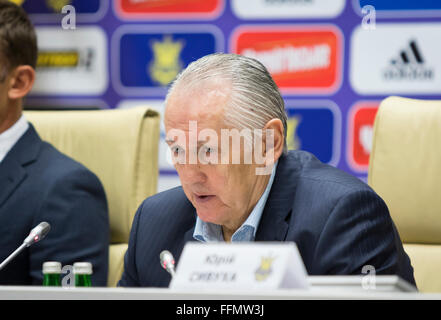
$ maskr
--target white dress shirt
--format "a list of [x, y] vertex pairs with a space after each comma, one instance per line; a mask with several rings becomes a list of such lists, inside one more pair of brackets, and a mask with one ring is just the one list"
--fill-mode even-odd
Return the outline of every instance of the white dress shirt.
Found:
[[29, 124], [23, 114], [18, 121], [11, 127], [2, 133], [0, 135], [0, 164], [7, 154], [27, 130], [29, 128]]

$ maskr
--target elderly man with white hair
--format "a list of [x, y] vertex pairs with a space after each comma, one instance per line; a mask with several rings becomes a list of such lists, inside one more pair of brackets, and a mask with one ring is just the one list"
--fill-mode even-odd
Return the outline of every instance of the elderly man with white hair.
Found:
[[155, 195], [145, 200], [137, 210], [133, 223], [120, 286], [167, 287], [171, 276], [161, 268], [158, 258], [162, 250], [170, 250], [177, 262], [186, 242], [291, 241], [296, 243], [309, 275], [359, 275], [364, 265], [374, 266], [377, 274], [396, 274], [415, 285], [412, 267], [384, 201], [368, 186], [356, 178], [331, 166], [322, 163], [313, 155], [304, 151], [286, 151], [286, 117], [283, 100], [276, 85], [265, 67], [257, 60], [234, 54], [212, 54], [193, 62], [176, 78], [167, 95], [164, 121], [166, 130], [166, 137], [182, 186]]

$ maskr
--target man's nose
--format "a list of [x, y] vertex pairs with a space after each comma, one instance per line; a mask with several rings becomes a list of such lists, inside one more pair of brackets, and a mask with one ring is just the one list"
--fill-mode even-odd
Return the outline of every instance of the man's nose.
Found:
[[201, 183], [205, 182], [207, 177], [201, 167], [201, 164], [186, 164], [179, 166], [178, 171], [182, 183], [190, 184]]

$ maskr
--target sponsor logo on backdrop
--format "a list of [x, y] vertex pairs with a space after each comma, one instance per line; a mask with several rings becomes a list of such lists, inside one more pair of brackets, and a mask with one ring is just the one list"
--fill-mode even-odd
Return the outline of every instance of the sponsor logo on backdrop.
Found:
[[356, 12], [361, 15], [361, 11], [364, 6], [369, 5], [374, 7], [378, 16], [381, 17], [400, 18], [407, 17], [437, 17], [441, 16], [441, 1], [425, 0], [402, 0], [398, 1], [394, 0], [352, 0], [353, 6]]
[[360, 102], [351, 107], [349, 111], [348, 122], [348, 137], [347, 156], [348, 162], [352, 169], [359, 172], [367, 172], [369, 164], [369, 158], [372, 150], [373, 128], [374, 123], [379, 104], [379, 102]]
[[101, 19], [104, 15], [108, 8], [109, 4], [109, 0], [89, 0], [85, 1], [81, 0], [21, 0], [20, 3], [24, 9], [31, 17], [35, 22], [49, 22], [60, 21], [63, 15], [62, 11], [65, 6], [72, 6], [75, 10], [77, 20], [81, 22], [95, 22]]
[[441, 86], [441, 61], [438, 56], [441, 51], [441, 42], [439, 38], [441, 31], [441, 23], [435, 24], [424, 23], [377, 24], [375, 30], [366, 30], [360, 27], [356, 28], [352, 36], [351, 43], [350, 82], [355, 91], [361, 94], [383, 95], [398, 94], [439, 94]]
[[310, 101], [296, 100], [286, 100], [286, 111], [288, 119], [287, 124], [287, 146], [289, 150], [295, 149], [304, 150], [313, 153], [317, 158], [326, 163], [336, 166], [339, 160], [340, 152], [341, 124], [341, 114], [339, 109], [333, 102], [329, 101], [314, 100]]
[[282, 27], [269, 26], [253, 27], [239, 27], [234, 33], [231, 39], [231, 51], [240, 54], [257, 59], [264, 64], [283, 93], [294, 94], [328, 94], [336, 91], [341, 84], [342, 38], [341, 32], [333, 26], [299, 27], [288, 26]]
[[105, 33], [98, 27], [83, 27], [80, 29], [67, 31], [57, 27], [37, 27], [36, 30], [38, 41], [39, 53], [37, 63], [37, 74], [36, 81], [31, 94], [40, 95], [98, 95], [103, 93], [107, 87], [108, 83], [107, 68], [107, 43]]
[[118, 15], [124, 18], [129, 19], [149, 18], [150, 19], [165, 19], [169, 18], [178, 19], [213, 19], [220, 15], [225, 6], [224, 0], [151, 0], [115, 0], [115, 10]]
[[38, 54], [37, 64], [37, 68], [41, 73], [48, 69], [52, 69], [54, 70], [64, 68], [91, 70], [95, 53], [94, 48], [88, 47], [90, 48], [80, 48], [76, 50], [40, 50]]
[[142, 95], [155, 94], [162, 95], [167, 92], [167, 87], [182, 70], [191, 62], [211, 53], [222, 51], [223, 40], [221, 32], [215, 26], [166, 26], [162, 28], [138, 27], [121, 27], [114, 35], [112, 42], [112, 49], [115, 54], [112, 63], [113, 71], [113, 83], [116, 90], [123, 95]]
[[313, 18], [334, 18], [341, 14], [345, 6], [345, 0], [335, 0], [331, 1], [327, 0], [253, 0], [252, 5], [250, 5], [250, 0], [232, 0], [231, 3], [233, 13], [240, 18], [245, 19], [285, 19], [300, 18], [304, 19]]
[[395, 80], [399, 81], [404, 80], [432, 80], [434, 76], [434, 68], [427, 65], [417, 44], [416, 40], [410, 40], [406, 47], [400, 51], [398, 55], [390, 60], [389, 66], [386, 67], [383, 75], [385, 79], [391, 81]]

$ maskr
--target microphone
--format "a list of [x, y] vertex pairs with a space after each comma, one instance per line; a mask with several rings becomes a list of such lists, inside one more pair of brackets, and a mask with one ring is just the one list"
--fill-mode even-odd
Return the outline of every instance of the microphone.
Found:
[[167, 250], [165, 250], [160, 253], [160, 261], [161, 265], [172, 277], [173, 278], [175, 274], [175, 261], [173, 255]]
[[35, 243], [39, 242], [40, 240], [44, 239], [50, 230], [50, 224], [46, 222], [41, 222], [40, 224], [33, 228], [23, 242], [23, 244], [18, 248], [10, 255], [0, 264], [0, 270], [1, 270], [11, 261], [24, 249], [30, 246]]
[[26, 244], [26, 248], [33, 244], [40, 241], [40, 240], [44, 239], [50, 230], [50, 224], [46, 222], [41, 222], [41, 223], [31, 230], [31, 231], [28, 236], [24, 241], [24, 242]]

